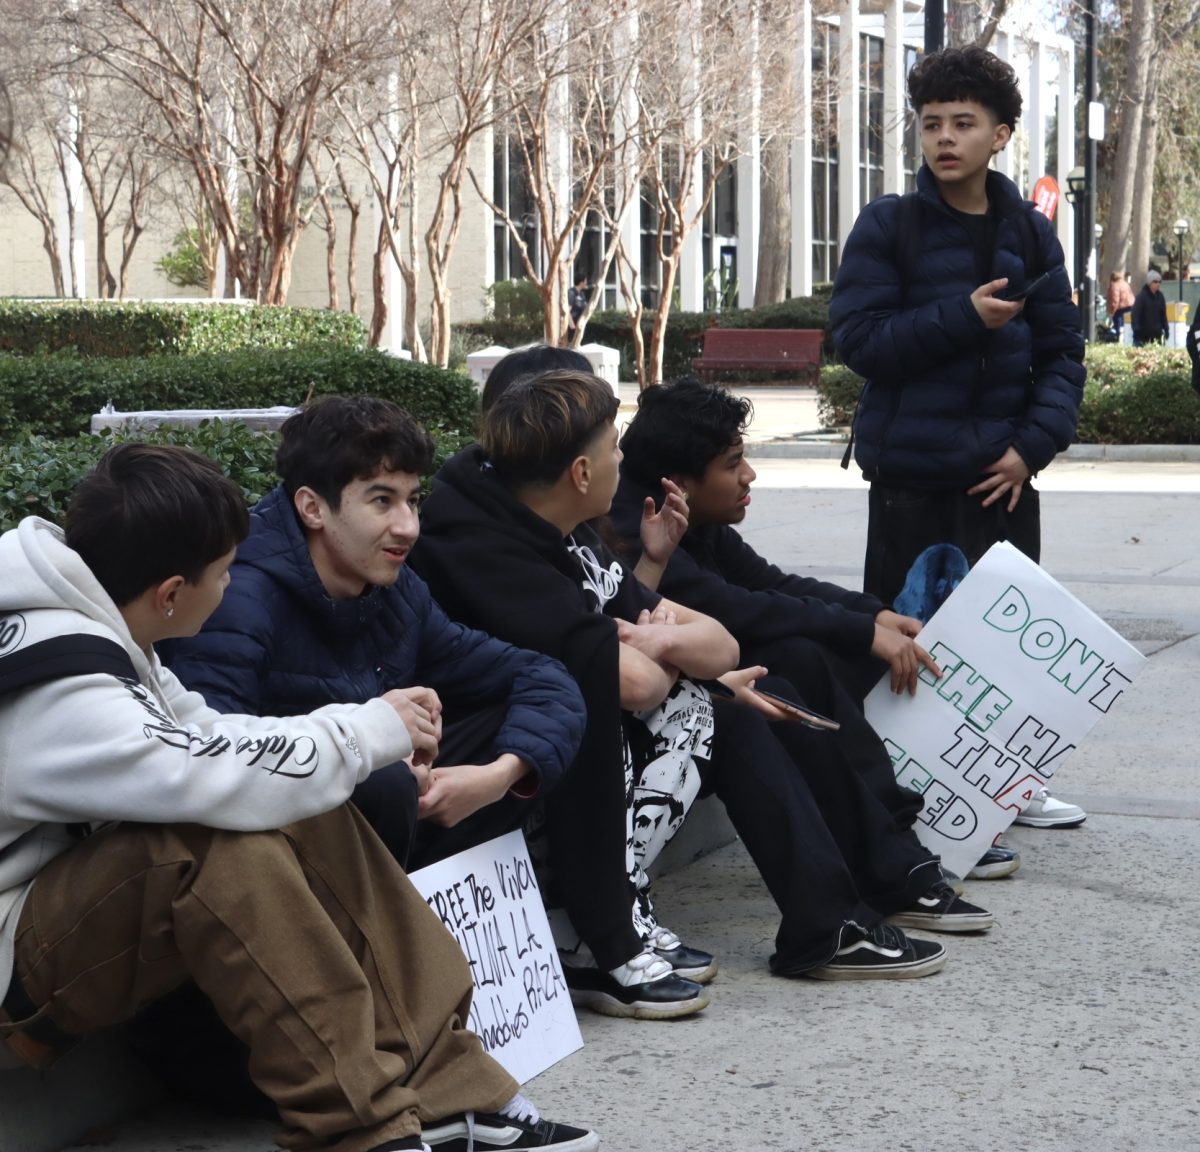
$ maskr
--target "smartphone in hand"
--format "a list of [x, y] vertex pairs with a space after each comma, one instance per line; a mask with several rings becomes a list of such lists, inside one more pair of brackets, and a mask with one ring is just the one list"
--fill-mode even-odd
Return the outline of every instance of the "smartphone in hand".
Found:
[[765, 689], [754, 688], [750, 690], [784, 712], [788, 719], [822, 731], [840, 731], [840, 723], [811, 709], [806, 705], [796, 703]]
[[1012, 302], [1020, 301], [1026, 299], [1051, 277], [1051, 271], [1047, 271], [1029, 281], [1020, 290], [1010, 293], [1006, 290], [998, 296], [1001, 299]]

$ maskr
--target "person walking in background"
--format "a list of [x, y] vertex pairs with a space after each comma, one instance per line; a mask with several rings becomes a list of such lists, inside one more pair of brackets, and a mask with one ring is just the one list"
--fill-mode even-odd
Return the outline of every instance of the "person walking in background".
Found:
[[1152, 268], [1147, 274], [1144, 286], [1139, 292], [1132, 308], [1131, 321], [1135, 346], [1165, 342], [1169, 332], [1166, 311], [1166, 303], [1161, 292], [1162, 273]]
[[1115, 270], [1111, 273], [1109, 286], [1106, 293], [1107, 309], [1113, 328], [1119, 335], [1126, 318], [1133, 309], [1135, 298], [1133, 291], [1123, 271]]

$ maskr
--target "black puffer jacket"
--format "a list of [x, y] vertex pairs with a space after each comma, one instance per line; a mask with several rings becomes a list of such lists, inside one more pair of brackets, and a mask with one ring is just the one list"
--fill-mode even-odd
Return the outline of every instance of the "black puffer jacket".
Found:
[[[1035, 473], [1073, 441], [1085, 375], [1079, 313], [1071, 299], [1062, 250], [1049, 220], [1033, 209], [1010, 180], [993, 170], [987, 173], [987, 194], [998, 221], [992, 278], [1008, 277], [1010, 292], [1047, 269], [1052, 275], [1027, 301], [1022, 312], [998, 330], [987, 330], [969, 298], [979, 285], [974, 246], [966, 229], [942, 200], [931, 172], [924, 166], [919, 170], [915, 266], [901, 274], [900, 197], [885, 196], [865, 206], [848, 239], [836, 279], [830, 312], [836, 345], [848, 366], [868, 380], [856, 422], [856, 459], [867, 478], [929, 490], [966, 486], [1012, 445]], [[1026, 254], [1028, 232], [1017, 218], [1027, 212], [1037, 250]]]

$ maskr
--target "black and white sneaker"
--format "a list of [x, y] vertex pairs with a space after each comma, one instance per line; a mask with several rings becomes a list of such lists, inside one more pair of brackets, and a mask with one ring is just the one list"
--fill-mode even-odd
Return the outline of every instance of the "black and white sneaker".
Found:
[[647, 949], [612, 971], [572, 964], [570, 954], [563, 953], [563, 972], [573, 1004], [609, 1016], [653, 1020], [676, 1019], [694, 1014], [708, 1006], [711, 997], [702, 986], [675, 973], [670, 964], [651, 949]]
[[939, 865], [941, 877], [944, 882], [949, 885], [957, 896], [962, 896], [965, 889], [964, 881], [961, 877], [945, 868], [944, 866]]
[[993, 845], [967, 874], [970, 879], [981, 880], [997, 879], [1011, 875], [1021, 867], [1021, 860], [1019, 852], [1004, 845]]
[[949, 884], [939, 881], [907, 908], [888, 916], [888, 922], [894, 926], [940, 932], [973, 932], [986, 931], [993, 926], [994, 918], [991, 913], [956, 896]]
[[709, 953], [683, 945], [678, 936], [659, 924], [650, 935], [648, 943], [657, 955], [670, 964], [676, 975], [699, 984], [708, 984], [716, 975], [718, 970], [715, 958]]
[[843, 930], [843, 940], [852, 937], [840, 947], [829, 962], [799, 974], [815, 979], [832, 980], [905, 979], [929, 976], [941, 970], [946, 960], [945, 949], [939, 942], [908, 938], [899, 928], [880, 922], [865, 932], [853, 925]]
[[423, 1130], [422, 1138], [433, 1152], [516, 1152], [529, 1149], [541, 1149], [547, 1152], [593, 1152], [601, 1146], [597, 1135], [585, 1129], [543, 1120], [530, 1102], [519, 1094], [498, 1113], [467, 1113], [435, 1122]]

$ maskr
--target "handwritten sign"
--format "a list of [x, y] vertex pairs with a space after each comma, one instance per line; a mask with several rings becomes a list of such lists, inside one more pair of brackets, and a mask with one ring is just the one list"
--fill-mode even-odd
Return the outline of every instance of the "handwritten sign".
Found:
[[933, 616], [917, 638], [944, 671], [940, 681], [924, 669], [916, 696], [892, 694], [886, 677], [865, 700], [866, 716], [887, 746], [899, 781], [926, 797], [915, 829], [922, 842], [952, 871], [964, 877], [990, 845], [1058, 771], [1094, 724], [1116, 705], [1145, 662], [1142, 655], [1045, 572], [1008, 543], [995, 544]]
[[582, 1040], [522, 833], [515, 831], [410, 874], [411, 881], [458, 942], [470, 966], [475, 986], [469, 1022], [488, 1052], [522, 1084], [582, 1046]]

